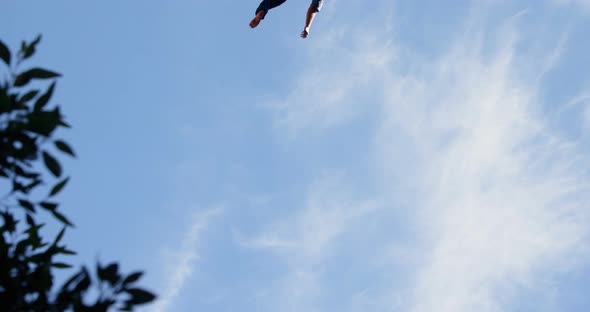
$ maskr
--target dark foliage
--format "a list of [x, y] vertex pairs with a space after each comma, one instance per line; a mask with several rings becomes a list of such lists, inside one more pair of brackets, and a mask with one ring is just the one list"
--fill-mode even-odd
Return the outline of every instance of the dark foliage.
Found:
[[[68, 249], [61, 241], [68, 227], [73, 227], [73, 223], [63, 213], [54, 197], [68, 184], [69, 177], [63, 177], [64, 171], [55, 153], [60, 152], [66, 156], [75, 157], [75, 152], [66, 141], [53, 138], [57, 129], [70, 127], [65, 121], [58, 106], [51, 106], [50, 101], [60, 74], [41, 68], [33, 68], [18, 72], [20, 65], [34, 54], [41, 36], [29, 43], [23, 42], [18, 52], [14, 53], [0, 40], [0, 59], [6, 69], [5, 77], [0, 77], [0, 192], [5, 192], [0, 199], [1, 226], [0, 231], [0, 311], [107, 311], [112, 310], [131, 311], [135, 306], [153, 301], [156, 297], [151, 293], [135, 286], [143, 272], [135, 272], [127, 275], [121, 274], [117, 262], [104, 266], [97, 263], [95, 273], [91, 274], [84, 266], [61, 286], [54, 286], [54, 270], [71, 268], [69, 264], [57, 261], [56, 257], [76, 255], [74, 251]], [[62, 225], [62, 229], [54, 239], [47, 241], [40, 231], [44, 225], [37, 222], [37, 214], [43, 211], [52, 216]], [[31, 85], [41, 85], [46, 81], [51, 82], [45, 90], [34, 89]], [[45, 192], [46, 196], [38, 196], [39, 192]]]

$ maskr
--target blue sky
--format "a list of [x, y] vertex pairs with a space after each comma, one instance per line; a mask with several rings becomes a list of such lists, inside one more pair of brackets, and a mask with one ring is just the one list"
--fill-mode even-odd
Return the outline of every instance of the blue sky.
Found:
[[159, 294], [159, 301], [144, 311], [585, 311], [589, 304], [590, 152], [590, 0], [506, 1], [377, 0], [373, 1], [327, 0], [306, 41], [299, 38], [308, 1], [290, 1], [272, 12], [255, 31], [247, 27], [258, 1], [204, 1], [82, 2], [57, 0], [49, 2], [15, 1], [4, 4], [0, 13], [0, 37], [14, 49], [22, 41], [43, 33], [43, 40], [31, 65], [42, 65], [62, 73], [55, 96], [74, 129], [63, 134], [75, 147], [79, 158], [65, 163], [73, 179], [61, 198], [64, 208], [78, 226], [67, 235], [72, 248], [80, 252], [79, 263], [117, 260], [127, 269], [146, 269], [145, 285]]

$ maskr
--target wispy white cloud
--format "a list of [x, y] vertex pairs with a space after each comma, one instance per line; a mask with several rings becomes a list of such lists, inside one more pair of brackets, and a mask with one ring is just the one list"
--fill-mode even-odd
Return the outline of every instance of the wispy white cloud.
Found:
[[588, 9], [590, 10], [590, 0], [551, 0], [554, 2], [561, 5], [577, 5], [583, 8]]
[[[415, 74], [409, 77], [392, 75], [384, 109], [386, 118], [377, 141], [377, 149], [383, 166], [389, 168], [395, 180], [400, 157], [391, 153], [410, 153], [414, 161], [411, 168], [417, 174], [414, 183], [425, 197], [415, 203], [421, 214], [420, 225], [429, 238], [425, 243], [424, 264], [416, 274], [414, 299], [404, 309], [414, 311], [505, 311], [518, 289], [533, 287], [537, 277], [546, 278], [567, 266], [571, 255], [580, 256], [589, 228], [588, 212], [585, 204], [588, 200], [588, 177], [581, 174], [587, 162], [581, 161], [575, 143], [559, 137], [546, 123], [541, 113], [540, 86], [533, 78], [539, 74], [522, 72], [526, 67], [546, 71], [545, 59], [529, 59], [516, 51], [518, 33], [510, 25], [490, 44], [496, 48], [488, 58], [477, 38], [466, 38], [459, 40], [451, 51], [433, 62], [417, 66]], [[549, 58], [555, 64], [555, 55]]]
[[208, 226], [212, 218], [222, 213], [222, 209], [216, 208], [193, 215], [191, 225], [184, 236], [179, 250], [170, 255], [170, 259], [174, 259], [167, 265], [167, 271], [169, 278], [166, 282], [163, 290], [155, 304], [151, 307], [151, 311], [158, 312], [163, 312], [168, 311], [174, 300], [181, 291], [191, 276], [196, 262], [199, 258], [199, 243], [201, 236]]
[[[492, 31], [475, 19], [444, 54], [428, 59], [401, 64], [397, 63], [399, 50], [390, 33], [373, 32], [369, 41], [347, 33], [347, 45], [334, 34], [327, 41], [341, 49], [334, 61], [326, 59], [325, 68], [341, 68], [340, 64], [349, 64], [348, 70], [362, 69], [358, 76], [343, 75], [338, 70], [325, 74], [313, 69], [303, 70], [295, 92], [287, 96], [278, 107], [277, 124], [291, 130], [303, 131], [341, 125], [352, 118], [359, 106], [366, 107], [355, 95], [382, 91], [383, 105], [370, 107], [380, 111], [373, 155], [378, 172], [375, 176], [385, 190], [394, 185], [407, 191], [403, 195], [392, 189], [390, 193], [403, 196], [419, 236], [414, 238], [416, 265], [407, 273], [412, 274], [407, 284], [389, 290], [389, 301], [383, 299], [384, 290], [359, 292], [354, 296], [357, 307], [373, 300], [401, 311], [506, 311], [522, 289], [535, 289], [538, 282], [575, 267], [589, 264], [585, 252], [590, 222], [586, 203], [590, 201], [590, 178], [586, 175], [588, 159], [581, 151], [583, 142], [564, 138], [543, 113], [542, 81], [559, 62], [564, 46], [563, 37], [556, 39], [556, 49], [545, 53], [521, 50], [516, 17]], [[318, 210], [306, 208], [300, 216], [253, 241], [252, 245], [286, 251], [291, 270], [289, 285], [300, 285], [318, 297], [323, 293], [314, 264], [321, 263], [327, 246], [346, 228], [347, 211], [324, 209]], [[310, 75], [314, 86], [326, 78], [331, 82], [327, 89], [314, 89], [306, 85]], [[337, 200], [335, 206], [354, 210], [355, 203]], [[373, 243], [388, 247], [388, 237]], [[308, 226], [315, 220], [322, 220], [320, 227]], [[391, 263], [388, 274], [397, 270], [395, 261]], [[290, 235], [281, 234], [284, 228], [291, 228]], [[381, 197], [393, 200], [386, 190]], [[353, 50], [361, 45], [363, 53]], [[383, 81], [379, 85], [367, 82]], [[382, 205], [390, 208], [394, 202]]]
[[[376, 42], [383, 39], [377, 34], [369, 32], [362, 34], [347, 26], [336, 28], [328, 28], [317, 34], [311, 49], [312, 53], [305, 69], [294, 78], [291, 89], [284, 97], [275, 99], [267, 104], [275, 114], [275, 123], [278, 128], [286, 131], [291, 136], [297, 136], [300, 130], [325, 129], [341, 125], [349, 121], [373, 106], [372, 100], [371, 85], [380, 85], [380, 78], [378, 74], [389, 66], [396, 54], [390, 53], [393, 47], [386, 42]], [[345, 46], [341, 44], [346, 38], [351, 46]]]
[[583, 125], [582, 124], [583, 129], [586, 134], [590, 134], [590, 88], [585, 88], [585, 90], [571, 99], [564, 108], [567, 109], [581, 112], [582, 121]]
[[338, 176], [324, 175], [311, 186], [304, 205], [295, 215], [283, 221], [278, 222], [251, 239], [240, 238], [239, 242], [244, 248], [260, 249], [274, 254], [287, 264], [288, 270], [285, 274], [277, 278], [271, 290], [266, 292], [262, 300], [271, 307], [271, 311], [313, 311], [315, 308], [314, 301], [322, 296], [322, 273], [325, 269], [327, 259], [332, 255], [335, 244], [342, 235], [350, 232], [352, 226], [362, 221], [364, 217], [376, 211], [379, 207], [378, 203], [370, 200], [366, 201], [353, 199], [350, 194], [350, 190], [342, 183], [342, 178]]

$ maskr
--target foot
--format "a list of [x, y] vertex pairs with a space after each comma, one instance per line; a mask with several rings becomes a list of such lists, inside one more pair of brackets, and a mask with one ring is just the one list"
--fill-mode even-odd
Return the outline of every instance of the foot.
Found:
[[262, 19], [263, 19], [264, 13], [263, 11], [259, 11], [249, 24], [251, 28], [253, 28], [257, 27]]
[[309, 33], [309, 27], [305, 27], [300, 36], [305, 39], [306, 38], [308, 37]]

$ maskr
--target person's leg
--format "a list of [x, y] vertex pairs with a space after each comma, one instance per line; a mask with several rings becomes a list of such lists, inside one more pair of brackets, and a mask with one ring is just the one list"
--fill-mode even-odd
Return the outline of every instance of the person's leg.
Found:
[[307, 38], [308, 34], [309, 36], [309, 31], [314, 19], [316, 14], [320, 11], [323, 5], [323, 0], [312, 0], [312, 2], [309, 7], [306, 16], [306, 21], [304, 29], [301, 34], [302, 39], [303, 38]]
[[250, 27], [255, 28], [260, 22], [260, 21], [264, 19], [268, 11], [281, 5], [288, 0], [263, 0], [258, 7], [256, 11], [256, 14], [254, 18], [250, 23]]
[[263, 0], [260, 4], [256, 11], [256, 15], [260, 12], [264, 12], [264, 16], [270, 10], [279, 6], [286, 2], [288, 0]]

